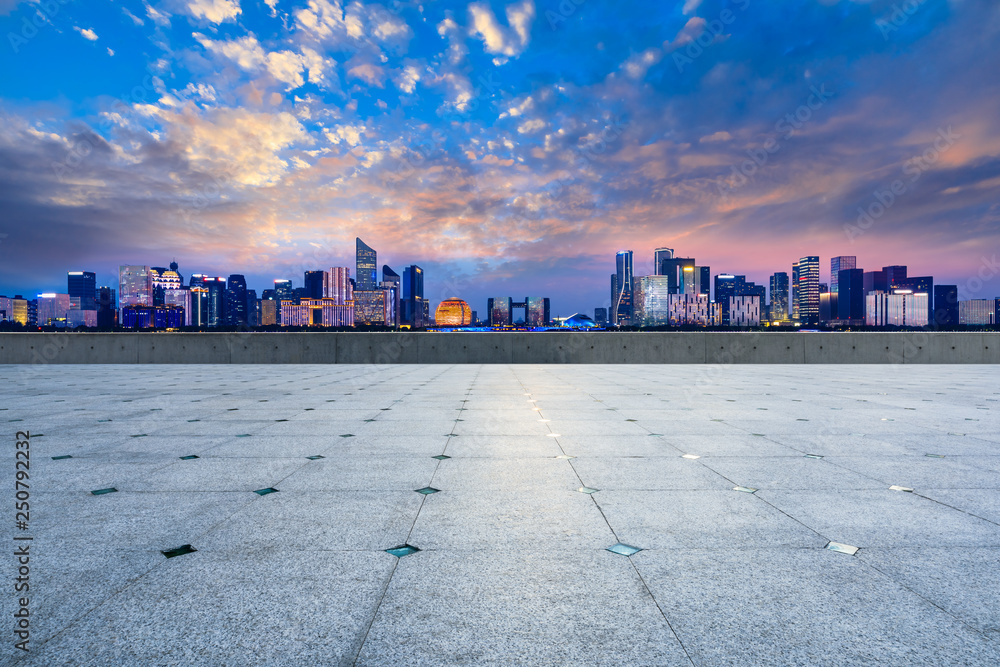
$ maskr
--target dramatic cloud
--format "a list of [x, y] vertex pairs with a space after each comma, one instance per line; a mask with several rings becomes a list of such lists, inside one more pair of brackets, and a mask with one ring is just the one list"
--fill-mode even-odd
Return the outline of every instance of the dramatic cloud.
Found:
[[516, 56], [523, 52], [530, 40], [530, 28], [535, 15], [534, 0], [525, 0], [520, 3], [510, 5], [505, 9], [509, 27], [505, 28], [500, 25], [491, 9], [486, 4], [476, 3], [469, 5], [469, 13], [472, 25], [470, 30], [481, 38], [488, 53]]
[[213, 23], [221, 23], [228, 20], [235, 20], [242, 12], [239, 0], [187, 0], [187, 10], [193, 17], [207, 20]]

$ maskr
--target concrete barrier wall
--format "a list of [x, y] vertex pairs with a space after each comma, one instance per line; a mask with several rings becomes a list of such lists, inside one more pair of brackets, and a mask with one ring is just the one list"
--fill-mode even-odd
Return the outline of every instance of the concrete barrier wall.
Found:
[[640, 333], [599, 332], [489, 333], [319, 333], [0, 333], [0, 364], [28, 364], [187, 363], [191, 364], [334, 363], [373, 364], [412, 363], [533, 363], [622, 364], [631, 363], [716, 364], [882, 364], [905, 363], [932, 364], [971, 364], [1000, 363], [1000, 333], [909, 332], [905, 333], [660, 332]]

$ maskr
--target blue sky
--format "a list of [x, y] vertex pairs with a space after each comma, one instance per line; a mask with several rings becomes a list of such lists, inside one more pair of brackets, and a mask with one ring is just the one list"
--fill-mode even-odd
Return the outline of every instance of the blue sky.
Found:
[[857, 0], [622, 2], [334, 2], [330, 0], [0, 0], [0, 235], [0, 293], [64, 290], [66, 270], [95, 270], [108, 283], [120, 263], [164, 265], [176, 257], [184, 275], [245, 273], [256, 290], [286, 276], [301, 285], [303, 270], [353, 265], [353, 237], [360, 236], [397, 270], [413, 262], [426, 268], [431, 300], [460, 295], [482, 312], [488, 296], [549, 296], [558, 315], [605, 305], [616, 250], [635, 250], [637, 273], [649, 272], [653, 248], [666, 245], [713, 268], [762, 281], [804, 255], [855, 255], [866, 270], [897, 263], [961, 286], [963, 299], [1000, 295], [1000, 271], [994, 260], [1000, 238], [1000, 100], [1000, 7], [986, 0], [862, 1]]

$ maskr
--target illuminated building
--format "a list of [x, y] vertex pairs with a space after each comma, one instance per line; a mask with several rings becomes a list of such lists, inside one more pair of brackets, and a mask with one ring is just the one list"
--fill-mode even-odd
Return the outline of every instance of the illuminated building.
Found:
[[390, 293], [377, 286], [372, 290], [355, 289], [353, 293], [354, 299], [354, 324], [359, 325], [378, 325], [382, 326], [392, 323], [391, 304], [386, 296], [392, 297]]
[[173, 306], [183, 309], [184, 313], [184, 326], [195, 326], [192, 317], [192, 291], [186, 288], [166, 290], [164, 293], [164, 305]]
[[866, 325], [871, 326], [893, 326], [921, 327], [929, 325], [929, 298], [927, 294], [915, 294], [907, 290], [897, 290], [896, 293], [874, 292], [866, 296]]
[[488, 324], [492, 327], [512, 326], [512, 299], [509, 297], [495, 297], [488, 299]]
[[793, 319], [802, 323], [818, 324], [820, 315], [820, 292], [819, 288], [820, 278], [819, 256], [808, 256], [802, 258], [793, 265], [792, 278]]
[[245, 277], [239, 274], [233, 274], [228, 277], [224, 295], [224, 323], [228, 326], [239, 326], [247, 324], [247, 287]]
[[401, 277], [387, 265], [384, 265], [382, 269], [383, 280], [380, 284], [380, 288], [387, 291], [387, 303], [391, 308], [391, 317], [386, 321], [390, 324], [398, 328], [401, 322]]
[[525, 316], [525, 324], [530, 327], [540, 327], [547, 326], [551, 323], [550, 310], [550, 299], [541, 297], [526, 297], [524, 302]]
[[292, 300], [286, 300], [281, 303], [281, 326], [290, 327], [314, 326], [319, 327], [347, 327], [354, 326], [355, 315], [353, 304], [338, 304], [334, 298], [322, 298], [318, 299], [302, 299], [297, 303]]
[[183, 279], [176, 270], [177, 264], [172, 262], [170, 269], [162, 267], [151, 267], [150, 274], [153, 288], [154, 304], [161, 305], [165, 302], [165, 293], [170, 290], [179, 289], [183, 286]]
[[71, 299], [72, 307], [80, 310], [93, 311], [97, 311], [96, 292], [96, 274], [92, 272], [74, 271], [67, 274], [67, 279], [68, 293]]
[[608, 309], [606, 308], [599, 307], [595, 309], [594, 320], [597, 326], [602, 327], [606, 327], [608, 322]]
[[468, 303], [463, 300], [456, 298], [450, 298], [441, 302], [438, 306], [435, 313], [435, 326], [469, 326], [472, 322], [472, 311]]
[[304, 292], [306, 297], [312, 299], [322, 298], [326, 296], [324, 292], [327, 279], [327, 272], [323, 271], [306, 271], [304, 274]]
[[28, 322], [28, 301], [18, 296], [13, 297], [0, 297], [0, 321], [10, 321], [19, 323], [25, 326]]
[[202, 319], [201, 326], [213, 328], [225, 325], [225, 303], [226, 279], [222, 277], [216, 277], [204, 276], [202, 279], [202, 285], [207, 291], [207, 307], [202, 313]]
[[70, 309], [70, 294], [44, 293], [37, 295], [37, 311], [36, 319], [38, 326], [66, 326], [67, 313]]
[[66, 313], [65, 323], [67, 328], [92, 327], [96, 327], [98, 323], [98, 310], [83, 310], [76, 308], [71, 308]]
[[208, 327], [209, 307], [209, 291], [207, 287], [197, 285], [189, 288], [190, 296], [190, 315], [186, 317], [186, 321], [190, 322], [190, 326], [203, 327]]
[[633, 251], [619, 251], [616, 256], [616, 273], [611, 276], [611, 311], [613, 323], [619, 325], [628, 325], [633, 317], [633, 280], [634, 276], [633, 263]]
[[654, 268], [654, 276], [667, 275], [667, 268], [663, 261], [674, 259], [674, 249], [666, 248], [656, 248], [654, 252], [653, 264]]
[[[153, 298], [152, 275], [148, 266], [124, 265], [119, 267], [119, 280], [118, 303], [119, 309], [130, 305], [153, 306], [154, 302]], [[123, 321], [122, 316], [118, 320]]]
[[707, 295], [699, 294], [670, 294], [668, 298], [668, 319], [667, 323], [671, 326], [683, 326], [687, 325], [704, 326], [718, 326], [721, 320], [721, 310], [720, 305], [711, 301]]
[[783, 272], [775, 272], [770, 279], [770, 292], [771, 304], [769, 312], [769, 317], [772, 322], [785, 322], [789, 321], [789, 277], [787, 273]]
[[728, 311], [729, 323], [730, 326], [744, 327], [753, 327], [760, 326], [761, 318], [761, 308], [762, 298], [758, 295], [751, 296], [747, 295], [738, 295], [729, 297]]
[[[834, 294], [839, 294], [839, 273], [843, 270], [852, 270], [857, 268], [857, 261], [856, 256], [839, 256], [831, 258], [831, 273], [830, 292]], [[838, 300], [838, 309], [839, 307], [839, 298]], [[836, 319], [837, 315], [833, 317]]]
[[416, 265], [412, 265], [405, 268], [402, 277], [401, 314], [401, 321], [415, 328], [419, 328], [426, 325], [427, 321], [425, 315], [427, 306], [424, 295], [424, 276], [422, 268]]
[[133, 305], [122, 307], [122, 327], [128, 329], [165, 328], [179, 328], [184, 325], [185, 315], [182, 308], [170, 305], [150, 306]]
[[97, 290], [97, 302], [98, 306], [97, 317], [97, 327], [104, 330], [110, 330], [114, 328], [118, 321], [118, 314], [115, 290], [107, 286], [103, 286]]
[[597, 323], [585, 314], [576, 313], [558, 322], [558, 326], [566, 328], [583, 329], [594, 328], [599, 327]]
[[277, 313], [277, 309], [278, 303], [274, 299], [262, 298], [260, 304], [260, 326], [269, 326], [278, 324]]
[[360, 238], [356, 238], [356, 281], [355, 290], [360, 291], [374, 291], [378, 288], [377, 273], [377, 254], [375, 250], [365, 244]]
[[353, 301], [353, 294], [352, 283], [350, 279], [350, 269], [346, 267], [331, 267], [328, 272], [324, 272], [324, 286], [322, 298], [333, 298], [338, 305], [345, 305], [349, 302]]
[[668, 276], [662, 275], [638, 277], [634, 280], [635, 286], [633, 296], [633, 316], [632, 323], [637, 326], [649, 327], [666, 325], [670, 323], [670, 310], [671, 282]]
[[819, 321], [823, 323], [827, 323], [838, 319], [838, 294], [829, 291], [829, 289], [822, 289], [826, 286], [821, 285], [820, 302], [820, 316]]
[[975, 299], [959, 302], [959, 323], [963, 325], [976, 326], [983, 326], [996, 324], [996, 308], [994, 299]]

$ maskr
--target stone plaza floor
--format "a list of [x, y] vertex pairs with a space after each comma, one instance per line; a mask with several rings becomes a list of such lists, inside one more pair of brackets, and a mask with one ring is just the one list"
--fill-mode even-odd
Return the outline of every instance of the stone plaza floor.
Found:
[[[261, 366], [1, 366], [0, 413], [8, 455], [2, 488], [3, 665], [819, 665], [1000, 665], [1000, 382], [993, 366]], [[30, 535], [30, 653], [14, 649], [16, 548]], [[30, 431], [30, 525], [15, 529], [15, 434]], [[164, 553], [186, 545], [195, 550], [168, 558]]]

